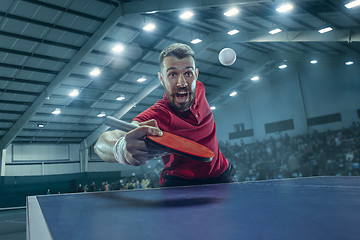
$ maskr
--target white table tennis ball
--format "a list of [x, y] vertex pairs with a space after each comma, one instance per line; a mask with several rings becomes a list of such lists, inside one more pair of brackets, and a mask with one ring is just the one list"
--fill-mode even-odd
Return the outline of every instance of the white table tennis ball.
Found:
[[225, 48], [221, 50], [218, 57], [221, 64], [223, 64], [225, 66], [229, 66], [233, 64], [236, 60], [236, 53], [233, 49], [229, 48]]

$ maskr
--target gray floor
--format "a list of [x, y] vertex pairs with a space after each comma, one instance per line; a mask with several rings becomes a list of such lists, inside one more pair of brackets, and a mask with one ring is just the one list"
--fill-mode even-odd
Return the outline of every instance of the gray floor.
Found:
[[0, 239], [3, 240], [25, 240], [26, 238], [26, 210], [24, 207], [23, 209], [9, 210], [0, 210]]

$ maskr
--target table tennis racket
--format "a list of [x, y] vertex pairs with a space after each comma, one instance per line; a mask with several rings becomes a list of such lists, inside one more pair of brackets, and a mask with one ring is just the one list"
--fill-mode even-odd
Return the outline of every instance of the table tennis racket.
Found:
[[[146, 142], [165, 151], [185, 157], [194, 160], [204, 162], [210, 162], [214, 156], [214, 154], [211, 150], [204, 146], [200, 144], [185, 138], [163, 131], [163, 136], [158, 136], [148, 135], [145, 139]], [[123, 131], [128, 132], [138, 127], [138, 126], [115, 118], [110, 116], [108, 116], [105, 121], [106, 126], [107, 125]]]

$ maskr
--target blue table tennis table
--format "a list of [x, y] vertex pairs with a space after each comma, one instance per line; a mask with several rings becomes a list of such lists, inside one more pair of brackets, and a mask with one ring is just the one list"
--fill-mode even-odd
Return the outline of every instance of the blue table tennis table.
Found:
[[64, 239], [68, 240], [75, 239], [87, 240], [96, 239], [107, 240], [111, 239], [142, 240], [156, 239], [187, 240], [205, 240], [220, 239], [224, 240], [241, 239], [290, 239], [294, 240], [323, 239], [334, 239], [338, 240], [355, 239], [360, 239], [360, 177], [312, 177], [302, 178], [223, 184], [121, 191], [32, 196], [27, 198], [27, 239]]

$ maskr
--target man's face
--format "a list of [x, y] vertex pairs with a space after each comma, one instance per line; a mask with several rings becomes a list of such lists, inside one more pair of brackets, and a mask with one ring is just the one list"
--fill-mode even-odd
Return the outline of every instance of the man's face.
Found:
[[171, 56], [169, 56], [164, 58], [162, 70], [158, 75], [159, 79], [164, 87], [165, 89], [165, 93], [168, 99], [170, 106], [174, 109], [180, 111], [188, 111], [193, 104], [195, 100], [196, 94], [196, 83], [198, 75], [198, 70], [195, 66], [195, 61], [191, 56], [181, 59]]

